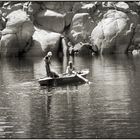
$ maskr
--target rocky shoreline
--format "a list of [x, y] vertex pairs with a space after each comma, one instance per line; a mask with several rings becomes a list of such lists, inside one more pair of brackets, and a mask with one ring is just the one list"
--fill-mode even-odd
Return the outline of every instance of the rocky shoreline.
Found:
[[124, 53], [132, 52], [136, 50], [139, 50], [140, 46], [140, 2], [74, 2], [35, 2], [25, 2], [12, 1], [8, 2], [0, 2], [0, 38], [1, 36], [0, 45], [0, 57], [17, 56], [44, 56], [48, 51], [52, 51], [56, 55], [60, 54], [65, 55], [73, 53], [76, 53], [80, 55], [91, 55], [95, 53], [101, 54]]

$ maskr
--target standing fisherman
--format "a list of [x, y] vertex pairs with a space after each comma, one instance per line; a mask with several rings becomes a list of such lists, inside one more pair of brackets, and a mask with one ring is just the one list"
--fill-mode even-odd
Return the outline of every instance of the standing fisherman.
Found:
[[55, 78], [60, 76], [56, 73], [52, 71], [51, 72], [50, 66], [51, 62], [52, 52], [49, 51], [45, 57], [44, 58], [46, 70], [47, 76], [50, 77]]

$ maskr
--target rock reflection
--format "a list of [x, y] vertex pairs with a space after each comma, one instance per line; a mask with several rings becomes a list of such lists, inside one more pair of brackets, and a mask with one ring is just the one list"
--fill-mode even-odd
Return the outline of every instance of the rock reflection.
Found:
[[[1, 60], [2, 65], [1, 66], [2, 75], [4, 78], [3, 77], [3, 82], [5, 82], [4, 85], [10, 84], [14, 84], [19, 83], [19, 82], [24, 80], [24, 78], [27, 82], [27, 79], [32, 79], [33, 77], [33, 63], [27, 59], [24, 59], [20, 60], [22, 59], [12, 58], [9, 58]], [[24, 74], [25, 73], [27, 74]]]
[[[2, 108], [0, 108], [0, 119], [3, 118], [1, 121], [2, 124], [0, 125], [1, 131], [2, 129], [1, 136], [3, 138], [27, 138], [29, 137], [29, 133], [30, 127], [29, 129], [30, 119], [30, 98], [26, 94], [27, 88], [30, 83], [28, 81], [32, 79], [33, 79], [33, 64], [31, 61], [24, 59], [21, 60], [16, 58], [9, 58], [7, 59], [3, 59], [0, 61], [1, 63], [1, 68], [0, 72], [2, 77], [1, 80], [1, 85], [3, 85], [4, 86], [0, 86], [1, 95], [0, 102]], [[26, 87], [23, 86], [28, 86]]]
[[[93, 61], [93, 80], [94, 88], [90, 89], [91, 94], [95, 100], [93, 100], [94, 104], [95, 106], [96, 104], [96, 112], [98, 115], [98, 119], [99, 121], [97, 125], [99, 128], [99, 126], [103, 129], [98, 131], [98, 136], [96, 137], [103, 138], [125, 138], [129, 137], [134, 138], [138, 136], [132, 135], [130, 133], [130, 128], [129, 128], [133, 123], [130, 121], [132, 112], [133, 112], [129, 107], [132, 101], [132, 98], [130, 97], [132, 93], [131, 92], [132, 84], [134, 80], [136, 68], [135, 62], [134, 62], [133, 58], [130, 58], [131, 56], [122, 55], [118, 56], [112, 55], [114, 56], [105, 56], [100, 58]], [[101, 131], [104, 130], [104, 133]]]

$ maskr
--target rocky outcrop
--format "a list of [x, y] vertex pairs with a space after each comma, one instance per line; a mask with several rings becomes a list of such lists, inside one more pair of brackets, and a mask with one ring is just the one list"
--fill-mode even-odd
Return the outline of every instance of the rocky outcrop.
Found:
[[62, 36], [58, 33], [47, 31], [41, 29], [37, 29], [36, 27], [36, 30], [33, 36], [33, 44], [29, 51], [28, 52], [27, 54], [26, 52], [26, 56], [42, 56], [46, 54], [47, 54], [48, 51], [52, 51], [54, 56], [55, 55], [56, 55], [59, 50], [60, 46], [59, 43], [60, 45], [60, 36]]
[[88, 13], [78, 13], [76, 14], [75, 14], [72, 20], [71, 26], [70, 29], [69, 37], [71, 41], [75, 44], [79, 42], [88, 42], [89, 40], [89, 36], [90, 36], [93, 29], [95, 25], [94, 26], [94, 22], [91, 17]]
[[72, 12], [73, 11], [74, 13], [78, 13], [82, 6], [83, 6], [83, 2], [75, 2], [73, 6]]
[[119, 3], [115, 3], [117, 4], [115, 5], [117, 10], [123, 11], [124, 12], [128, 12], [130, 9], [128, 4], [124, 2], [117, 2]]
[[9, 2], [4, 3], [4, 4], [1, 8], [1, 10], [4, 16], [6, 16], [12, 12], [15, 11], [24, 9], [23, 8], [23, 3], [21, 3], [9, 1]]
[[135, 31], [133, 39], [133, 43], [135, 46], [139, 46], [140, 49], [140, 25], [139, 23], [135, 29]]
[[134, 2], [131, 1], [126, 3], [129, 5], [130, 10], [135, 12], [139, 13], [140, 9], [140, 6], [138, 1], [132, 1]]
[[2, 15], [2, 12], [0, 10], [0, 31], [4, 29], [6, 25], [6, 22]]
[[63, 17], [66, 17], [62, 14], [49, 10], [45, 10], [41, 11], [41, 12], [37, 14], [36, 21], [40, 26], [42, 26], [43, 29], [52, 31], [60, 33], [64, 31], [65, 23], [65, 18]]
[[92, 15], [96, 9], [96, 5], [95, 2], [86, 3], [82, 2], [79, 3], [78, 1], [77, 3], [75, 3], [73, 7], [73, 11], [76, 13], [88, 13]]
[[39, 4], [35, 2], [34, 3], [32, 2], [27, 2], [25, 3], [24, 3], [23, 7], [24, 11], [26, 11], [28, 15], [32, 22], [33, 21], [34, 23], [34, 18], [39, 11], [40, 11], [40, 6], [41, 8], [40, 4]]
[[84, 43], [80, 42], [76, 44], [72, 47], [73, 46], [69, 47], [69, 51], [68, 49], [70, 55], [78, 54], [79, 55], [92, 55], [92, 54], [97, 52], [97, 50], [93, 47], [92, 47], [90, 43]]
[[74, 15], [74, 13], [72, 12], [67, 12], [65, 15], [65, 27], [69, 26], [71, 23], [72, 19]]
[[[77, 2], [51, 2], [47, 1], [35, 2], [26, 2], [11, 1], [7, 2], [0, 2], [0, 39], [1, 37], [0, 46], [0, 53], [5, 56], [14, 56], [22, 53], [27, 52], [27, 56], [38, 56], [46, 54], [47, 51], [52, 50], [55, 55], [58, 52], [60, 48], [65, 56], [67, 52], [67, 43], [68, 41], [72, 42], [74, 48], [72, 47], [79, 54], [91, 54], [92, 50], [98, 51], [101, 53], [125, 53], [126, 51], [136, 49], [140, 44], [140, 38], [139, 40], [140, 31], [139, 26], [140, 2], [121, 2], [115, 1], [93, 2], [89, 1]], [[34, 32], [34, 25], [39, 28]], [[81, 43], [89, 43], [89, 45], [81, 45]], [[59, 36], [64, 35], [63, 39]], [[61, 48], [62, 44], [65, 48]], [[64, 38], [68, 38], [65, 40]]]
[[34, 32], [34, 28], [32, 23], [29, 19], [27, 15], [24, 11], [20, 10], [18, 10], [11, 13], [7, 16], [7, 20], [6, 27], [2, 32], [1, 43], [0, 49], [1, 55], [6, 56], [17, 56], [22, 53], [26, 51], [29, 46], [29, 45], [31, 42], [32, 36]]
[[94, 13], [95, 9], [96, 11], [96, 7], [95, 3], [91, 3], [83, 5], [79, 11], [80, 12], [86, 13], [90, 13], [90, 14]]
[[104, 16], [104, 18], [99, 23], [93, 30], [91, 36], [91, 40], [92, 44], [97, 46], [100, 53], [125, 53], [127, 50], [130, 44], [130, 43], [133, 33], [135, 26], [136, 26], [137, 16], [136, 16], [134, 21], [130, 19], [128, 15], [120, 11], [113, 10], [109, 10]]
[[38, 3], [34, 2], [35, 3], [31, 2], [30, 2], [28, 6], [28, 13], [34, 15], [35, 15], [39, 12], [40, 8], [40, 5]]
[[64, 13], [71, 12], [73, 7], [74, 2], [70, 1], [72, 2], [64, 1], [66, 2], [58, 2], [52, 1], [54, 2], [45, 1], [47, 2], [43, 2], [43, 4], [42, 4], [45, 10], [46, 9], [53, 10], [53, 11], [64, 14]]

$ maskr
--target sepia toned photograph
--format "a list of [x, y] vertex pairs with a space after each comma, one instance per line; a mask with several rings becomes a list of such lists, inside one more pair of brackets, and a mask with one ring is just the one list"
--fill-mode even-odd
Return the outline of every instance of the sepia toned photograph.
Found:
[[140, 1], [85, 1], [0, 1], [0, 139], [140, 139]]

